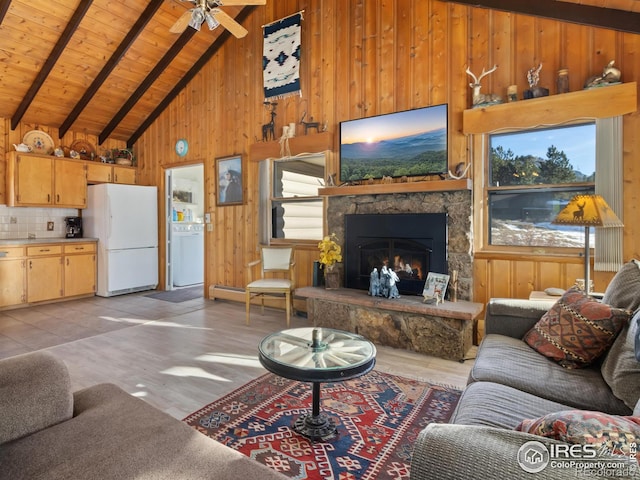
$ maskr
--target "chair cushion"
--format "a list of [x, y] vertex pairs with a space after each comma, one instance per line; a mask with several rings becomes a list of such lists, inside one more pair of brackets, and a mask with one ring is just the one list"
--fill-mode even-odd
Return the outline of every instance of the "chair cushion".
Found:
[[291, 288], [291, 281], [287, 279], [261, 279], [254, 281], [247, 285], [247, 288], [252, 289], [265, 289], [263, 288], [272, 289], [287, 289]]
[[615, 396], [621, 399], [629, 408], [633, 408], [640, 401], [640, 364], [636, 358], [635, 353], [635, 343], [640, 330], [640, 309], [632, 319], [628, 327], [624, 329], [615, 341], [607, 355], [601, 367], [602, 376], [610, 387]]
[[606, 288], [602, 301], [615, 307], [629, 310], [633, 312], [640, 307], [640, 261], [633, 259], [625, 264], [616, 274]]
[[538, 418], [524, 420], [517, 426], [516, 430], [562, 441], [572, 444], [587, 444], [595, 446], [599, 450], [604, 447], [613, 454], [629, 456], [632, 448], [635, 456], [636, 443], [640, 437], [640, 417], [610, 415], [595, 411], [573, 410], [554, 412]]
[[589, 365], [602, 355], [611, 345], [622, 328], [628, 323], [630, 311], [612, 307], [588, 296], [576, 288], [571, 288], [551, 307], [525, 336], [524, 341], [535, 350], [545, 356], [552, 359], [567, 368], [581, 368]]

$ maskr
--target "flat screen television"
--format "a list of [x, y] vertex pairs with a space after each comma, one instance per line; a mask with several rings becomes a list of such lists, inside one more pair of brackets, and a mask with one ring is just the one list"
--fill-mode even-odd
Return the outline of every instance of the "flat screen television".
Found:
[[340, 122], [340, 182], [357, 182], [369, 179], [379, 179], [383, 177], [424, 176], [448, 173], [447, 136], [448, 119], [447, 104], [443, 104], [370, 117]]

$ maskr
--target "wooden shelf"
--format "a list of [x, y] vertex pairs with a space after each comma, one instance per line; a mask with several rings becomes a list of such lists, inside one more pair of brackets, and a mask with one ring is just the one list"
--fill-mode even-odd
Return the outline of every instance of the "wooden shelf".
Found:
[[479, 134], [538, 127], [546, 124], [553, 125], [558, 125], [580, 119], [592, 119], [613, 117], [630, 113], [637, 111], [637, 87], [636, 82], [629, 82], [620, 84], [531, 99], [466, 110], [463, 113], [463, 134]]
[[[298, 155], [302, 153], [317, 153], [329, 150], [333, 150], [333, 134], [329, 132], [322, 132], [297, 136], [289, 139], [289, 149], [292, 156]], [[280, 141], [271, 141], [269, 142], [260, 142], [252, 144], [250, 147], [249, 157], [250, 161], [261, 161], [270, 158], [282, 158]]]
[[355, 195], [378, 194], [403, 193], [428, 192], [437, 192], [463, 190], [471, 190], [473, 182], [469, 179], [462, 179], [460, 180], [444, 180], [424, 181], [401, 183], [392, 183], [352, 186], [330, 187], [319, 189], [319, 195], [324, 196], [344, 196]]

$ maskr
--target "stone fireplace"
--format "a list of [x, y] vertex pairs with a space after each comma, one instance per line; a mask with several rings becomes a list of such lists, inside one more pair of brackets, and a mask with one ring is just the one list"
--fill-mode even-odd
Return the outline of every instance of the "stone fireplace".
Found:
[[430, 213], [386, 214], [345, 214], [345, 230], [343, 262], [344, 266], [344, 287], [366, 290], [369, 286], [371, 273], [374, 268], [380, 273], [385, 266], [395, 272], [398, 277], [397, 286], [400, 294], [421, 295], [428, 272], [447, 273], [447, 225], [448, 221], [446, 213]]
[[[426, 265], [421, 267], [431, 271], [450, 274], [455, 269], [458, 273], [458, 300], [471, 300], [473, 288], [472, 282], [473, 270], [471, 217], [472, 211], [472, 196], [470, 190], [464, 190], [361, 195], [333, 195], [328, 198], [328, 231], [336, 234], [347, 257], [353, 256], [345, 240], [349, 236], [362, 224], [358, 220], [347, 228], [347, 220], [359, 215], [370, 216], [396, 216], [400, 219], [406, 221], [405, 215], [426, 214], [443, 214], [447, 221], [445, 252], [435, 254], [433, 246], [423, 239], [430, 237], [419, 233], [420, 239], [412, 238], [407, 239], [417, 251], [423, 249]], [[355, 284], [351, 277], [353, 267], [342, 264], [342, 285], [348, 288], [366, 288], [368, 284], [368, 277], [358, 270], [359, 279]], [[406, 295], [421, 295], [422, 289], [418, 287], [418, 292], [405, 291]], [[417, 263], [421, 255], [417, 254], [415, 262], [412, 254], [409, 263], [413, 272], [411, 263]], [[417, 223], [409, 223], [415, 233], [421, 227]], [[393, 247], [403, 249], [408, 245], [404, 243]], [[384, 233], [383, 237], [396, 237]], [[378, 231], [383, 223], [378, 222]], [[423, 279], [417, 280], [417, 286]]]

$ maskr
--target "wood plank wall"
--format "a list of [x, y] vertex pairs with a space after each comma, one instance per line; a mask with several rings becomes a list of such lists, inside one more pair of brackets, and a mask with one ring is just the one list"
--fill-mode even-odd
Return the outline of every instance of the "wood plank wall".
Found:
[[[450, 115], [449, 162], [470, 161], [470, 140], [461, 133], [462, 111], [470, 106], [469, 78], [464, 72], [468, 65], [475, 74], [498, 63], [498, 70], [483, 80], [483, 91], [505, 95], [507, 86], [517, 83], [520, 93], [527, 87], [526, 71], [542, 61], [540, 84], [554, 90], [557, 69], [569, 68], [571, 90], [581, 89], [585, 78], [600, 71], [613, 58], [623, 71], [623, 81], [640, 80], [640, 36], [532, 17], [463, 6], [436, 0], [279, 0], [257, 10], [245, 24], [251, 33], [243, 40], [231, 40], [148, 131], [136, 147], [144, 159], [141, 177], [150, 183], [162, 184], [163, 168], [193, 162], [205, 162], [208, 210], [214, 219], [213, 232], [207, 234], [206, 284], [243, 288], [246, 280], [245, 264], [258, 256], [257, 163], [245, 162], [245, 206], [215, 207], [215, 158], [235, 154], [246, 155], [269, 118], [262, 104], [260, 57], [262, 45], [261, 26], [304, 9], [302, 65], [302, 96], [280, 100], [277, 108], [276, 133], [287, 123], [298, 121], [304, 111], [336, 133], [339, 121], [429, 105], [448, 103]], [[475, 301], [484, 302], [492, 296], [526, 297], [529, 291], [551, 285], [563, 286], [580, 275], [582, 260], [578, 257], [553, 258], [494, 255], [480, 255], [475, 262]], [[639, 114], [625, 116], [625, 224], [624, 257], [640, 259], [638, 208], [640, 137]], [[311, 264], [317, 257], [315, 245], [300, 245], [297, 252], [298, 286], [311, 283]], [[189, 154], [181, 160], [173, 152], [174, 141], [182, 136], [190, 140]], [[610, 279], [610, 274], [595, 274], [597, 288]], [[333, 155], [327, 171], [337, 172], [337, 157]]]
[[[586, 78], [599, 72], [613, 58], [622, 70], [624, 81], [640, 81], [640, 36], [433, 0], [269, 0], [267, 6], [258, 8], [245, 24], [250, 33], [243, 39], [231, 39], [137, 142], [140, 183], [164, 186], [164, 168], [196, 163], [205, 164], [206, 210], [211, 213], [214, 230], [206, 234], [206, 284], [243, 288], [247, 279], [244, 265], [258, 256], [258, 163], [244, 161], [245, 205], [216, 207], [215, 159], [235, 154], [247, 155], [251, 146], [261, 135], [261, 125], [269, 121], [263, 103], [261, 64], [262, 39], [261, 26], [303, 9], [302, 96], [280, 100], [277, 108], [276, 133], [286, 124], [299, 121], [303, 112], [324, 124], [334, 133], [342, 120], [443, 103], [450, 104], [449, 164], [471, 160], [471, 140], [462, 134], [462, 111], [470, 106], [469, 78], [464, 72], [468, 65], [475, 74], [497, 63], [499, 70], [482, 80], [483, 92], [505, 94], [508, 85], [517, 84], [520, 93], [527, 87], [526, 71], [542, 61], [540, 84], [554, 91], [556, 71], [564, 66], [570, 70], [570, 90], [580, 89]], [[526, 296], [528, 290], [551, 285], [564, 285], [580, 271], [580, 257], [549, 258], [478, 254], [475, 264], [475, 301], [484, 302], [492, 296]], [[640, 116], [637, 112], [624, 118], [624, 259], [640, 258], [640, 221], [638, 209], [640, 202]], [[311, 263], [318, 257], [314, 244], [303, 244], [297, 249], [298, 285], [311, 284]], [[175, 141], [181, 137], [189, 140], [189, 153], [179, 158], [174, 151]], [[7, 120], [3, 123], [5, 150], [21, 135], [8, 132]], [[596, 289], [605, 284], [610, 275], [595, 273]], [[337, 172], [337, 157], [332, 154], [327, 173]], [[167, 212], [160, 212], [162, 226]]]

